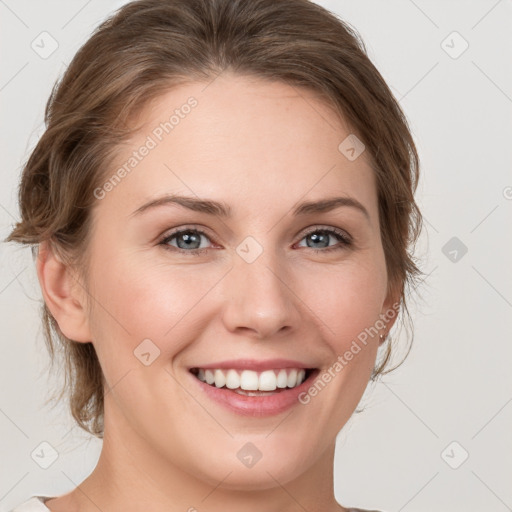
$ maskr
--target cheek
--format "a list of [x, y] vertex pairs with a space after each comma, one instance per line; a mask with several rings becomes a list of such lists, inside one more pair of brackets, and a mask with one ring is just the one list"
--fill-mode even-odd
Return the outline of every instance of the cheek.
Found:
[[360, 262], [343, 265], [315, 275], [314, 287], [310, 287], [307, 304], [319, 319], [317, 326], [321, 329], [323, 342], [328, 346], [329, 360], [317, 379], [301, 398], [302, 403], [311, 408], [310, 414], [322, 425], [325, 432], [337, 432], [348, 420], [357, 406], [366, 388], [374, 366], [378, 348], [378, 332], [373, 328], [379, 319], [385, 291], [386, 275], [382, 275], [382, 269], [377, 260], [371, 265]]
[[93, 335], [95, 340], [101, 344], [118, 346], [118, 358], [124, 353], [128, 356], [133, 355], [133, 350], [145, 339], [151, 339], [162, 353], [166, 352], [170, 355], [180, 349], [180, 341], [185, 331], [189, 337], [193, 334], [194, 329], [199, 328], [199, 323], [189, 321], [203, 311], [202, 299], [215, 285], [223, 273], [204, 267], [202, 271], [195, 265], [170, 266], [145, 257], [118, 254], [103, 255], [102, 264], [93, 269], [92, 275], [91, 290], [94, 297], [94, 309], [92, 313]]
[[332, 267], [321, 273], [316, 273], [313, 287], [310, 282], [307, 303], [322, 322], [325, 339], [330, 341], [333, 348], [339, 353], [363, 332], [375, 324], [379, 318], [385, 296], [386, 282], [385, 267], [376, 261], [370, 264], [360, 262]]

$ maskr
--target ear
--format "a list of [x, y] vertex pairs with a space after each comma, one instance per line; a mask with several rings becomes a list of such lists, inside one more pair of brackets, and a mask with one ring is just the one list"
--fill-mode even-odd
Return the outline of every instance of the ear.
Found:
[[36, 266], [38, 278], [46, 305], [56, 320], [62, 334], [73, 341], [82, 342], [90, 342], [91, 338], [85, 306], [85, 291], [77, 281], [72, 271], [58, 256], [49, 242], [40, 242]]
[[399, 289], [395, 286], [390, 289], [386, 298], [383, 304], [381, 314], [384, 321], [386, 325], [381, 333], [385, 338], [379, 342], [382, 344], [388, 336], [390, 331], [395, 323], [399, 313], [401, 302], [401, 294]]

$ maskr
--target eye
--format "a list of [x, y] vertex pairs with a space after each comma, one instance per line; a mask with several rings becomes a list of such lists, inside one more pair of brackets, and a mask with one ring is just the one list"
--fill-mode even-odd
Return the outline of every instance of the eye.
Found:
[[[158, 243], [166, 249], [189, 255], [200, 255], [207, 251], [209, 247], [201, 247], [202, 238], [212, 242], [205, 232], [195, 228], [187, 228], [174, 231], [166, 236]], [[307, 244], [307, 248], [311, 249], [316, 252], [328, 252], [337, 250], [341, 250], [351, 245], [352, 242], [350, 236], [341, 230], [333, 228], [318, 228], [318, 227], [304, 234], [302, 240], [308, 240], [312, 242]], [[337, 240], [337, 244], [331, 245], [330, 241], [334, 239]]]
[[[169, 250], [176, 250], [181, 253], [185, 253], [193, 255], [200, 255], [208, 249], [201, 246], [201, 238], [203, 237], [208, 240], [210, 240], [208, 236], [201, 230], [190, 228], [178, 230], [168, 235], [158, 244]], [[176, 239], [176, 246], [170, 242]], [[176, 249], [171, 249], [170, 247], [174, 248]]]
[[[306, 233], [302, 239], [303, 240], [311, 240], [311, 246], [308, 242], [306, 246], [316, 252], [328, 252], [337, 250], [341, 250], [351, 245], [352, 242], [350, 237], [344, 232], [338, 229], [330, 228], [317, 228]], [[329, 245], [329, 241], [333, 239], [334, 237], [339, 243], [334, 245]]]

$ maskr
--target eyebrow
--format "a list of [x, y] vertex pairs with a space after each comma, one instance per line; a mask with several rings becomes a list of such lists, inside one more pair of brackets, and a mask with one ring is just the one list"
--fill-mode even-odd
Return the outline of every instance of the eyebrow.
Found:
[[[166, 194], [166, 195], [152, 200], [144, 204], [134, 211], [131, 216], [139, 215], [149, 210], [165, 205], [175, 204], [196, 212], [218, 216], [223, 218], [227, 218], [231, 217], [232, 211], [230, 206], [223, 202], [216, 201], [184, 196]], [[325, 213], [341, 207], [349, 207], [361, 212], [370, 221], [370, 217], [368, 211], [360, 202], [353, 198], [349, 197], [333, 197], [315, 201], [302, 202], [293, 209], [293, 216], [299, 216], [317, 213]]]

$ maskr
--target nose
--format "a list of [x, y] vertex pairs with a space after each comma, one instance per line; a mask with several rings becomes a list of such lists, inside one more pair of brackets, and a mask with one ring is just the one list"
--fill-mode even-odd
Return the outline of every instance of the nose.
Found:
[[232, 269], [223, 281], [224, 295], [227, 299], [223, 311], [223, 323], [230, 332], [239, 333], [259, 339], [267, 339], [296, 329], [301, 317], [298, 309], [300, 302], [299, 298], [294, 294], [290, 274], [284, 269], [285, 265], [270, 255], [270, 251], [265, 251], [256, 261], [249, 263], [236, 256], [234, 265]]

